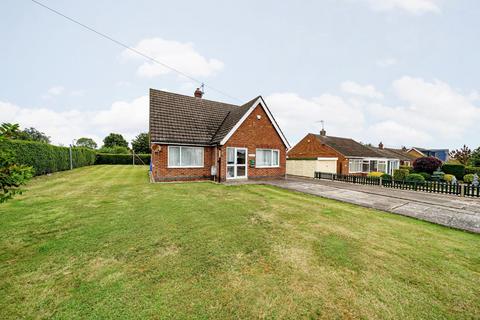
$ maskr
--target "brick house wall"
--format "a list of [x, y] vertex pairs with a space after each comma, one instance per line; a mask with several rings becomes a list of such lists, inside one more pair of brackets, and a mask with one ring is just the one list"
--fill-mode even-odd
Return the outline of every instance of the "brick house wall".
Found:
[[287, 155], [289, 159], [305, 159], [323, 157], [337, 157], [337, 174], [349, 174], [349, 161], [345, 156], [329, 146], [320, 142], [314, 134], [308, 134], [290, 150]]
[[277, 149], [280, 151], [280, 156], [279, 167], [273, 168], [265, 168], [247, 167], [247, 174], [249, 179], [262, 178], [281, 178], [285, 177], [286, 171], [286, 147], [267, 115], [261, 106], [257, 106], [249, 116], [245, 120], [225, 144], [219, 148], [221, 154], [219, 170], [221, 182], [226, 180], [226, 147], [236, 147], [247, 148], [247, 165], [251, 159], [255, 161], [256, 166], [256, 158], [250, 155], [256, 154], [256, 148]]
[[153, 147], [151, 160], [152, 164], [152, 174], [156, 182], [157, 181], [183, 181], [206, 180], [210, 180], [214, 178], [211, 175], [211, 167], [215, 162], [215, 147], [204, 147], [204, 168], [168, 168], [168, 145], [161, 144], [163, 145], [157, 145], [161, 148]]

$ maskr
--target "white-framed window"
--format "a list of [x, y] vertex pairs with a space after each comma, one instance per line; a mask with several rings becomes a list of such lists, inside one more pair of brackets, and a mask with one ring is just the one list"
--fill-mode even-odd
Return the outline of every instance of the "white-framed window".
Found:
[[280, 154], [279, 150], [273, 149], [256, 149], [256, 167], [279, 167], [280, 155]]
[[377, 170], [380, 172], [387, 173], [387, 161], [378, 161], [378, 166]]
[[204, 147], [172, 146], [168, 146], [168, 168], [183, 168], [185, 167], [190, 168], [200, 168], [204, 167]]
[[349, 173], [357, 173], [362, 172], [363, 159], [349, 159]]

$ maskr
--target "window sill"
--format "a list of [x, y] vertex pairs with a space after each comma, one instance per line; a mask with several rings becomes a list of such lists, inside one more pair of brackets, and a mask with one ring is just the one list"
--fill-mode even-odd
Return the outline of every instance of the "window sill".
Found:
[[204, 168], [204, 166], [167, 166], [168, 169], [174, 169], [176, 168], [183, 169], [187, 168], [185, 169], [192, 168]]
[[255, 168], [261, 169], [266, 168], [280, 168], [280, 166], [256, 166]]

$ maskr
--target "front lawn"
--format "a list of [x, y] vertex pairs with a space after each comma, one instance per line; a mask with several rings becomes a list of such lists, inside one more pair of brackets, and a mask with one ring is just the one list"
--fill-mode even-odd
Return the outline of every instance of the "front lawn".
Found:
[[92, 166], [33, 179], [25, 194], [0, 206], [0, 319], [35, 318], [73, 319], [77, 318], [116, 319], [122, 318], [155, 319], [218, 318], [388, 318], [409, 319], [480, 318], [480, 236], [463, 232], [400, 216], [266, 186], [255, 185], [227, 186], [210, 183], [149, 184], [145, 166]]

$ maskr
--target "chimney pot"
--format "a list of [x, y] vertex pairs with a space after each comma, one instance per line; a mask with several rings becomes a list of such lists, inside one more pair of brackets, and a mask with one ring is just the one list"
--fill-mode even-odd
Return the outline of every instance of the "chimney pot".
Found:
[[194, 96], [197, 98], [202, 98], [203, 94], [203, 92], [199, 89], [201, 88], [197, 88], [194, 93]]
[[326, 136], [326, 131], [323, 129], [321, 129], [320, 132], [320, 136]]
[[384, 149], [384, 146], [382, 142], [380, 142], [378, 146], [379, 149]]

